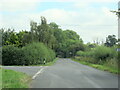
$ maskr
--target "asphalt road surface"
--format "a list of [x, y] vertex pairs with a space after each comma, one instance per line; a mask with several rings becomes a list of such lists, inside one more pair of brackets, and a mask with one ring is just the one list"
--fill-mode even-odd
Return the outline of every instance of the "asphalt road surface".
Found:
[[85, 65], [80, 64], [69, 59], [60, 59], [52, 66], [5, 66], [2, 68], [9, 69], [10, 69], [26, 73], [26, 74], [31, 75], [33, 80], [32, 81], [30, 87], [31, 88], [118, 88], [118, 76], [114, 74], [111, 74], [111, 73], [99, 70], [96, 69]]

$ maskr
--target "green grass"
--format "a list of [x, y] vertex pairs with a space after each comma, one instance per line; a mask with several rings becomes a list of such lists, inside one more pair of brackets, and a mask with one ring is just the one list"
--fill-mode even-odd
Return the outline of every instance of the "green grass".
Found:
[[[0, 75], [1, 73], [0, 77], [1, 75], [0, 79], [0, 90], [1, 90], [1, 88], [27, 88], [30, 86], [28, 84], [30, 83], [28, 83], [31, 79], [32, 78], [23, 73], [19, 72], [18, 72], [11, 70], [1, 69], [0, 67]], [[58, 59], [57, 57], [56, 59], [55, 59], [51, 62], [47, 63], [44, 65], [29, 65], [32, 66], [50, 66], [54, 64], [55, 64]]]
[[2, 89], [2, 69], [0, 67], [0, 90]]
[[[28, 83], [31, 79], [31, 77], [26, 75], [26, 74], [19, 72], [18, 72], [11, 70], [2, 69], [2, 88], [28, 88], [29, 87], [29, 83]], [[0, 73], [1, 73], [1, 72], [0, 71]]]
[[116, 74], [118, 74], [118, 69], [111, 67], [103, 65], [95, 64], [94, 64], [80, 60], [72, 59], [72, 60], [82, 64], [87, 65], [94, 68], [101, 70], [110, 72]]
[[45, 66], [51, 66], [55, 64], [58, 59], [57, 57], [56, 59], [55, 59], [51, 62], [45, 64]]

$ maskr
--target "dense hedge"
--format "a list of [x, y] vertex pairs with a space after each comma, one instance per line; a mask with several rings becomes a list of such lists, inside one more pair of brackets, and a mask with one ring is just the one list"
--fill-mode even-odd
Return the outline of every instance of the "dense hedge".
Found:
[[[92, 49], [89, 51], [78, 51], [76, 54], [76, 56], [83, 57], [87, 60], [84, 61], [89, 61], [95, 63], [105, 62], [107, 60], [108, 61], [114, 58], [116, 61], [118, 57], [116, 56], [118, 56], [118, 52], [116, 51], [116, 47], [111, 47], [111, 48], [104, 46], [97, 46], [97, 47]], [[91, 59], [92, 58], [94, 59]]]
[[16, 47], [9, 45], [11, 46], [4, 46], [2, 49], [2, 64], [5, 65], [12, 65], [21, 64], [23, 59], [21, 58], [25, 57], [22, 55], [24, 55], [22, 49], [20, 49]]
[[5, 65], [30, 65], [43, 64], [43, 61], [49, 62], [53, 60], [55, 58], [55, 54], [54, 51], [53, 51], [45, 46], [43, 43], [34, 43], [30, 44], [22, 48], [15, 47], [13, 46], [4, 46], [2, 50], [2, 64]]
[[88, 57], [92, 57], [94, 54], [94, 52], [92, 51], [79, 51], [75, 54], [78, 56]]
[[117, 52], [116, 49], [111, 47], [111, 48], [103, 46], [98, 46], [100, 47], [95, 48], [94, 53], [94, 58], [98, 59], [96, 60], [100, 60], [104, 61], [102, 60], [107, 61], [105, 60], [109, 59], [113, 58], [117, 56]]
[[28, 45], [24, 47], [23, 48], [23, 52], [24, 50], [25, 59], [24, 57], [25, 62], [28, 62], [26, 64], [30, 65], [35, 64], [43, 64], [43, 61], [46, 60], [46, 62], [50, 62], [51, 61], [55, 58], [55, 54], [52, 50], [48, 48], [42, 43], [33, 43]]

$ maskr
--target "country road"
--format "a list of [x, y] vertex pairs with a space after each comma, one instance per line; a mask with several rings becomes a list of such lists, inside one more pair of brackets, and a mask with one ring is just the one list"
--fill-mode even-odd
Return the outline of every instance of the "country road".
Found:
[[80, 64], [69, 59], [60, 59], [52, 66], [5, 66], [2, 68], [9, 69], [10, 69], [18, 71], [23, 72], [33, 77], [33, 79], [31, 83], [30, 88], [118, 88], [118, 76], [114, 74], [111, 74], [111, 73], [99, 70], [93, 68], [85, 65]]

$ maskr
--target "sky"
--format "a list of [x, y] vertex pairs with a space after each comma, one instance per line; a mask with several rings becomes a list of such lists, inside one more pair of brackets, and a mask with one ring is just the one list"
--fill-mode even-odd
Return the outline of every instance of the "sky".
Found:
[[78, 33], [82, 39], [83, 39], [84, 43], [91, 42], [95, 41], [93, 40], [104, 41], [105, 43], [105, 38], [109, 35], [116, 35], [118, 38], [118, 19], [116, 15], [113, 13], [109, 11], [112, 10], [117, 10], [118, 8], [118, 0], [0, 0], [0, 28], [8, 28], [15, 29], [15, 31], [28, 30], [29, 32], [30, 28], [30, 21], [32, 20], [38, 23], [39, 25], [40, 21], [40, 17], [43, 16], [47, 19], [47, 23], [54, 22], [60, 26], [60, 28], [65, 29], [63, 30], [69, 29], [74, 31]]

